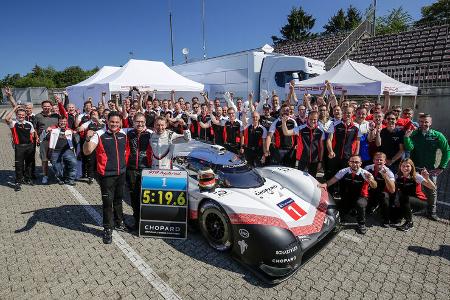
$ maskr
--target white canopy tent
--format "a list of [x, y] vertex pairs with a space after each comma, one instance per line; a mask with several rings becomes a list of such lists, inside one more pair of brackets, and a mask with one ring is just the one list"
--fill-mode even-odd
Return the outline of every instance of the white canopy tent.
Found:
[[120, 69], [120, 67], [108, 66], [104, 66], [98, 71], [96, 73], [85, 80], [77, 84], [67, 87], [67, 90], [69, 97], [70, 102], [75, 104], [77, 107], [82, 108], [84, 101], [86, 101], [90, 95], [85, 94], [88, 86], [95, 83], [103, 78], [107, 77], [115, 72]]
[[[316, 77], [306, 80], [297, 82], [295, 86], [296, 93], [299, 97], [305, 93], [314, 94], [321, 94], [323, 90], [325, 81], [331, 81], [335, 94], [339, 94], [343, 90], [347, 90], [347, 95], [371, 96], [379, 96], [383, 94], [383, 91], [388, 90], [391, 95], [400, 96], [416, 96], [418, 91], [417, 87], [404, 84], [388, 76], [380, 71], [375, 67], [352, 61], [348, 59], [329, 71]], [[289, 92], [289, 84], [286, 84], [286, 92]]]
[[173, 90], [177, 92], [200, 92], [204, 90], [204, 85], [186, 78], [175, 72], [162, 62], [155, 61], [139, 60], [131, 59], [119, 70], [108, 76], [87, 87], [87, 93], [92, 94], [94, 101], [97, 101], [104, 90], [107, 94], [107, 98], [113, 92], [128, 92], [130, 88], [135, 86], [141, 91], [152, 91], [156, 89], [158, 93], [163, 92], [169, 92]]

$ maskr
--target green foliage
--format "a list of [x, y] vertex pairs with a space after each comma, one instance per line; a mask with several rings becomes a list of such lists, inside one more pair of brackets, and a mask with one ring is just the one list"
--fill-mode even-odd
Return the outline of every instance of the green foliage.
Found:
[[35, 87], [58, 88], [64, 88], [82, 81], [96, 73], [100, 69], [96, 67], [90, 70], [84, 70], [77, 66], [72, 66], [67, 68], [62, 71], [57, 71], [51, 66], [45, 68], [35, 65], [31, 71], [23, 77], [19, 74], [10, 75], [10, 73], [0, 80], [0, 87], [8, 86], [24, 88], [25, 87]]
[[448, 22], [450, 19], [450, 0], [437, 0], [436, 2], [428, 6], [421, 7], [422, 18], [415, 23], [418, 25], [423, 25], [435, 22]]
[[377, 17], [376, 22], [376, 34], [379, 35], [397, 33], [405, 31], [408, 29], [408, 25], [412, 20], [412, 16], [401, 7], [396, 9], [392, 9], [386, 16]]
[[362, 17], [361, 14], [358, 9], [350, 5], [350, 6], [347, 10], [346, 17], [346, 21], [345, 26], [346, 30], [352, 30], [356, 28], [362, 21]]
[[345, 13], [343, 9], [339, 9], [339, 10], [335, 15], [330, 18], [327, 24], [322, 27], [325, 29], [325, 33], [335, 33], [340, 32], [345, 30], [346, 26], [346, 18]]
[[345, 14], [343, 8], [339, 9], [337, 13], [329, 19], [328, 23], [322, 27], [325, 29], [325, 34], [344, 32], [349, 31], [357, 27], [360, 23], [362, 19], [360, 12], [354, 7], [350, 6]]
[[317, 36], [310, 32], [315, 23], [315, 18], [311, 15], [307, 14], [301, 7], [297, 8], [293, 7], [288, 17], [288, 23], [281, 28], [280, 32], [282, 35], [282, 39], [276, 36], [272, 36], [272, 39], [275, 44], [285, 41], [300, 41], [308, 39]]

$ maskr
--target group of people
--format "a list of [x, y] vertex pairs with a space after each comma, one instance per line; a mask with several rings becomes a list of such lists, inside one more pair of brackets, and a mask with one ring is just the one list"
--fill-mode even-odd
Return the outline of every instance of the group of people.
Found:
[[[116, 94], [108, 102], [104, 92], [97, 106], [89, 99], [79, 112], [65, 94], [65, 100], [55, 97], [56, 105], [49, 101], [42, 101], [42, 112], [34, 116], [31, 104], [17, 105], [8, 88], [6, 92], [13, 108], [5, 118], [11, 129], [15, 151], [16, 171], [16, 190], [20, 191], [22, 183], [33, 184], [35, 150], [39, 146], [43, 172], [42, 183], [48, 184], [48, 161], [50, 159], [56, 182], [74, 186], [77, 172], [77, 159], [81, 160], [83, 177], [91, 184], [95, 177], [100, 184], [103, 202], [104, 242], [110, 244], [113, 229], [124, 230], [122, 203], [125, 183], [129, 188], [135, 223], [129, 229], [135, 229], [139, 220], [140, 175], [143, 168], [172, 168], [172, 144], [196, 139], [209, 143], [221, 145], [256, 167], [272, 164], [277, 164], [300, 169], [315, 177], [321, 172], [331, 193], [338, 199], [337, 204], [343, 218], [355, 208], [357, 213], [358, 232], [364, 234], [367, 230], [365, 225], [366, 213], [381, 208], [382, 225], [386, 227], [404, 217], [405, 222], [397, 228], [406, 231], [413, 227], [410, 204], [413, 197], [428, 202], [428, 216], [436, 221], [436, 178], [448, 164], [450, 156], [448, 141], [441, 133], [431, 128], [433, 118], [427, 114], [419, 114], [417, 123], [413, 121], [414, 109], [391, 106], [389, 93], [385, 91], [383, 105], [365, 100], [360, 103], [348, 100], [344, 90], [337, 100], [330, 82], [325, 82], [322, 94], [315, 97], [306, 93], [301, 100], [297, 99], [293, 82], [283, 103], [277, 94], [262, 93], [258, 102], [249, 94], [248, 99], [234, 98], [232, 93], [224, 93], [225, 103], [217, 98], [210, 102], [206, 93], [187, 101], [171, 92], [170, 99], [158, 99], [155, 92], [141, 92], [133, 87], [120, 106]], [[436, 156], [438, 148], [442, 153], [438, 167]]]

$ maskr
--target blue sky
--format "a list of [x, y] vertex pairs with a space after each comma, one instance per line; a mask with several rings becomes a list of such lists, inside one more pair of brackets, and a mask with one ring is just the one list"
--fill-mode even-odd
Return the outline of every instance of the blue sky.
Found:
[[[170, 66], [171, 62], [168, 13], [170, 1], [173, 16], [174, 50], [175, 63], [183, 63], [182, 48], [187, 47], [190, 51], [189, 57], [202, 58], [201, 0], [130, 0], [126, 1], [110, 0], [82, 0], [70, 1], [42, 0], [40, 1], [6, 1], [2, 2], [0, 62], [0, 78], [9, 73], [27, 74], [35, 64], [43, 66], [53, 66], [59, 71], [68, 66], [77, 65], [86, 68], [108, 65], [122, 66], [130, 57], [129, 52], [132, 51], [136, 59], [161, 60]], [[306, 11], [316, 17], [315, 32], [319, 32], [330, 17], [340, 8], [346, 8], [351, 4], [364, 12], [372, 0], [305, 0], [301, 1], [281, 0], [276, 1], [254, 0], [205, 0], [206, 16], [206, 41], [207, 53], [209, 57], [262, 46], [266, 43], [270, 44], [272, 35], [280, 35], [279, 30], [286, 22], [287, 16], [292, 7], [301, 5]], [[391, 9], [402, 6], [416, 19], [420, 17], [420, 8], [435, 1], [430, 0], [378, 0], [377, 14], [382, 15]]]

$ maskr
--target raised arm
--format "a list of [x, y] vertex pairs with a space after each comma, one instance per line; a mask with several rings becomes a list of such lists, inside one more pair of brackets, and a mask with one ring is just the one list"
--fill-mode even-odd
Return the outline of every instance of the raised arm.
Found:
[[294, 130], [290, 129], [288, 129], [286, 123], [288, 119], [288, 116], [284, 115], [286, 116], [282, 116], [282, 126], [283, 134], [286, 136], [290, 136], [294, 135]]
[[385, 115], [388, 111], [389, 111], [391, 103], [390, 100], [390, 96], [389, 91], [383, 91], [384, 99], [383, 110], [382, 110]]
[[5, 118], [5, 122], [9, 125], [11, 124], [12, 118], [12, 117], [19, 107], [19, 105], [14, 106], [6, 115]]
[[17, 103], [14, 98], [11, 91], [10, 87], [5, 87], [4, 90], [8, 100], [12, 106], [13, 107], [17, 106]]

